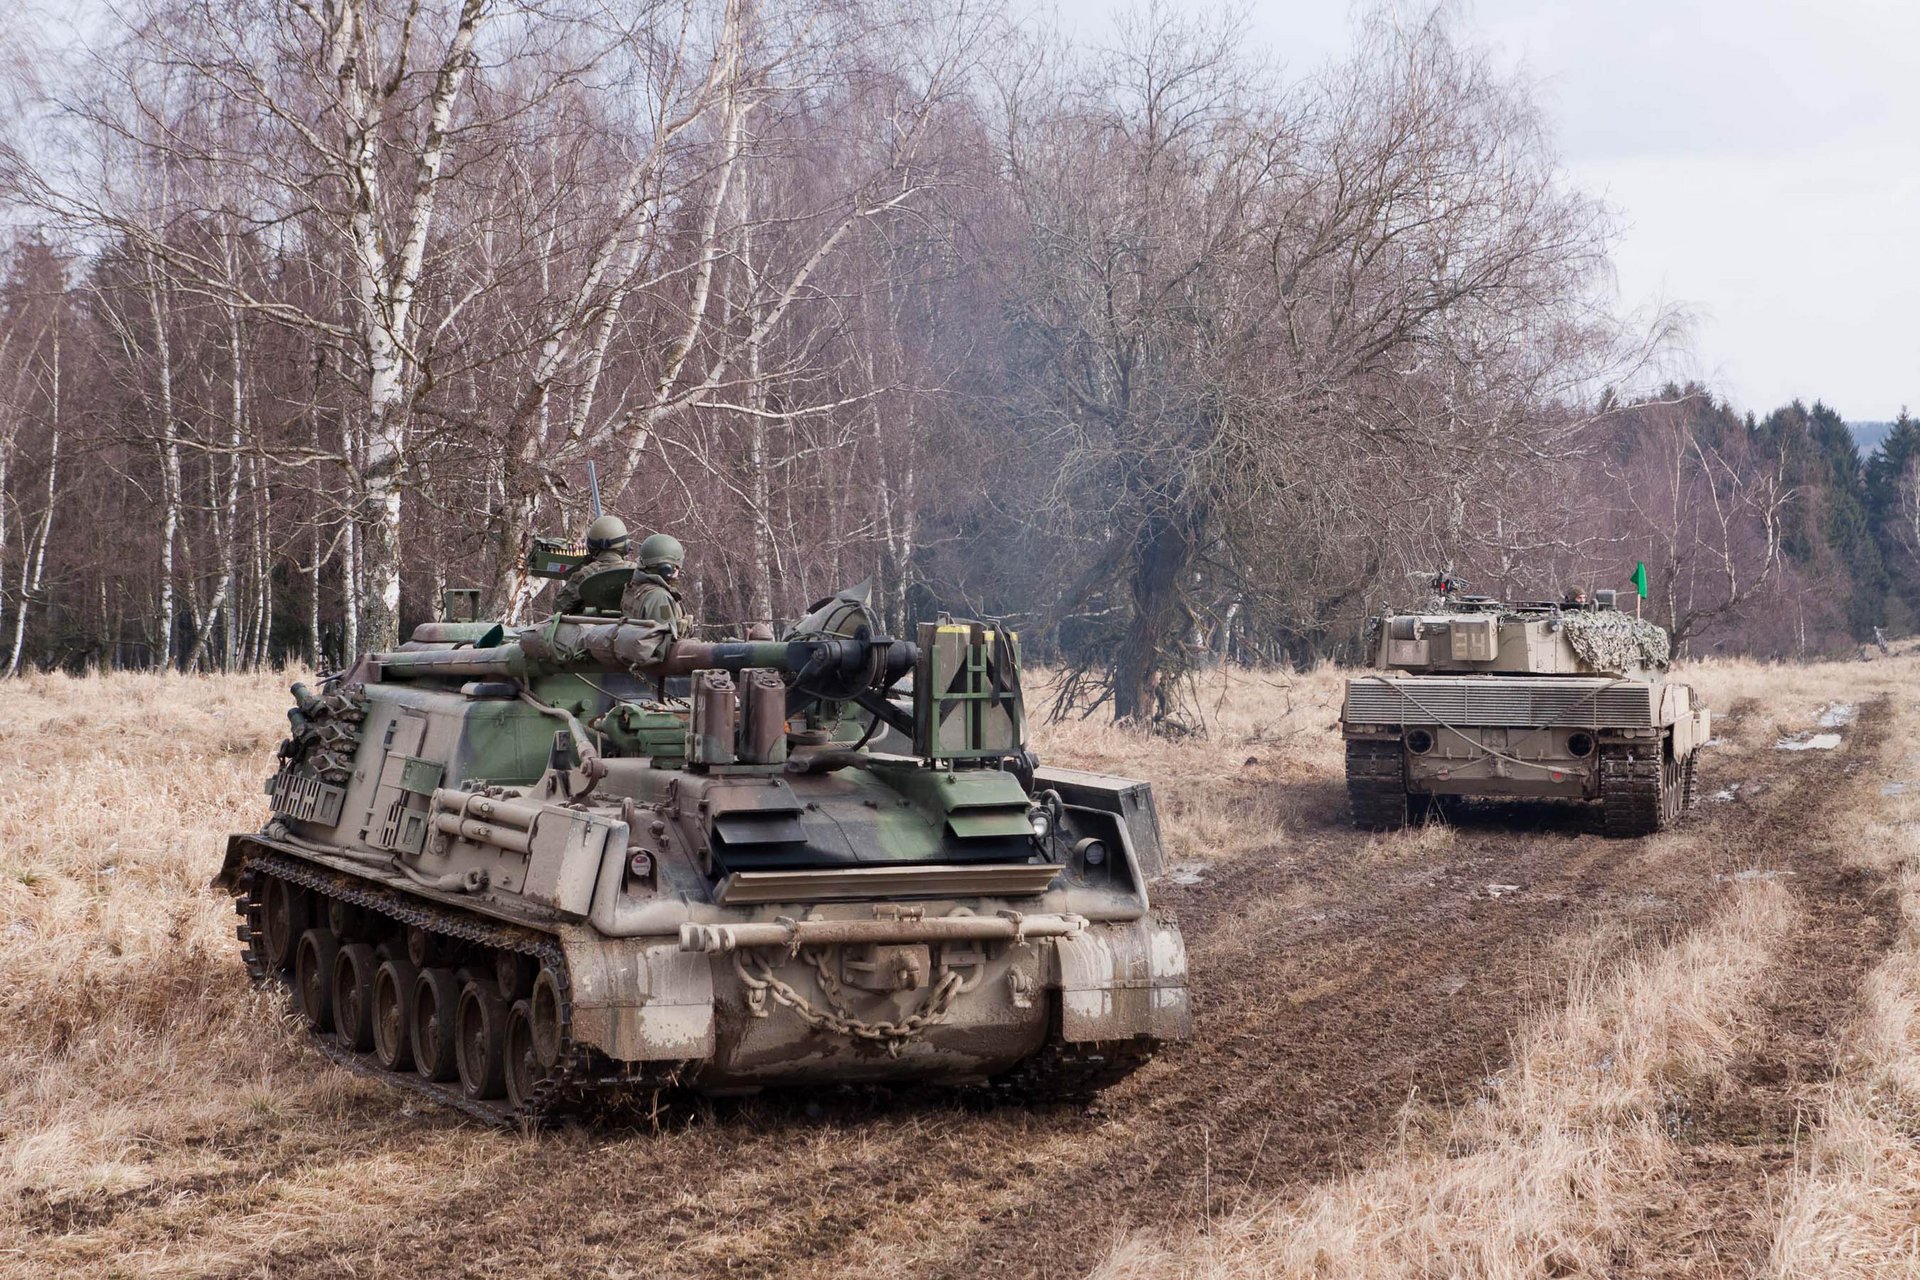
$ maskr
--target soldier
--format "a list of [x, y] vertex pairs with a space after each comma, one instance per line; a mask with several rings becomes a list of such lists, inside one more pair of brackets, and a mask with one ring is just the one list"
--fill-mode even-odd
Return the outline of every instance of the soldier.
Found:
[[683, 636], [692, 628], [679, 592], [673, 585], [681, 573], [684, 560], [683, 546], [670, 535], [657, 532], [644, 540], [639, 551], [639, 569], [630, 582], [621, 600], [621, 615], [630, 618], [668, 623], [676, 637]]
[[591, 558], [567, 574], [556, 598], [556, 612], [562, 614], [577, 613], [583, 606], [579, 585], [588, 575], [611, 569], [636, 569], [634, 563], [627, 556], [629, 537], [627, 528], [618, 517], [608, 514], [597, 517], [589, 526], [586, 535], [586, 545]]
[[1565, 592], [1562, 607], [1566, 609], [1586, 609], [1589, 603], [1588, 597], [1584, 588], [1577, 586], [1569, 586]]

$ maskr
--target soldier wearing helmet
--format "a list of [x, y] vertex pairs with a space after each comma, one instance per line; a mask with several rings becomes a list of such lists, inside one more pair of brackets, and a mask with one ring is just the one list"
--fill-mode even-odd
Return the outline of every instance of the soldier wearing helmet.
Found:
[[679, 592], [675, 585], [681, 574], [684, 562], [684, 549], [677, 539], [668, 534], [656, 533], [643, 540], [638, 555], [639, 567], [626, 589], [621, 602], [621, 614], [628, 618], [657, 621], [669, 625], [676, 637], [685, 635], [692, 628]]
[[583, 607], [581, 585], [587, 577], [609, 570], [636, 570], [634, 562], [628, 558], [629, 534], [625, 524], [617, 516], [602, 514], [589, 525], [586, 536], [586, 546], [591, 558], [568, 573], [556, 598], [556, 611], [561, 614], [578, 613]]

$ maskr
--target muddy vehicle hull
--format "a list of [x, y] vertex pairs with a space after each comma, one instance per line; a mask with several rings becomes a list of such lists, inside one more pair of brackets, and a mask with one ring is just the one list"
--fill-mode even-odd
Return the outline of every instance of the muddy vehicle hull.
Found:
[[1581, 676], [1374, 675], [1349, 680], [1342, 720], [1350, 806], [1355, 825], [1365, 830], [1393, 829], [1421, 819], [1437, 798], [1548, 799], [1590, 803], [1598, 807], [1603, 831], [1622, 837], [1651, 834], [1674, 824], [1695, 801], [1696, 754], [1711, 735], [1710, 712], [1695, 705], [1690, 687], [1677, 683]]

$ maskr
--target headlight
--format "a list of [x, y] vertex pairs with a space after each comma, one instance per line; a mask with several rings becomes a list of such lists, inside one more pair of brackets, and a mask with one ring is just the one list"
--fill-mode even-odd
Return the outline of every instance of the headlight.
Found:
[[1051, 819], [1045, 810], [1036, 809], [1028, 811], [1028, 820], [1035, 839], [1040, 840], [1046, 839], [1051, 829]]
[[1086, 867], [1098, 867], [1104, 864], [1109, 853], [1103, 841], [1091, 837], [1079, 841], [1074, 848]]

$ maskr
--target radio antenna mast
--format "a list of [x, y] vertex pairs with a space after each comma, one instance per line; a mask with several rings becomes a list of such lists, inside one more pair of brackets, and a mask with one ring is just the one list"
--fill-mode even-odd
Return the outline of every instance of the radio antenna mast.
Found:
[[603, 514], [603, 510], [600, 492], [597, 480], [597, 473], [595, 464], [592, 460], [588, 460], [589, 484], [590, 484], [592, 517], [597, 521]]

